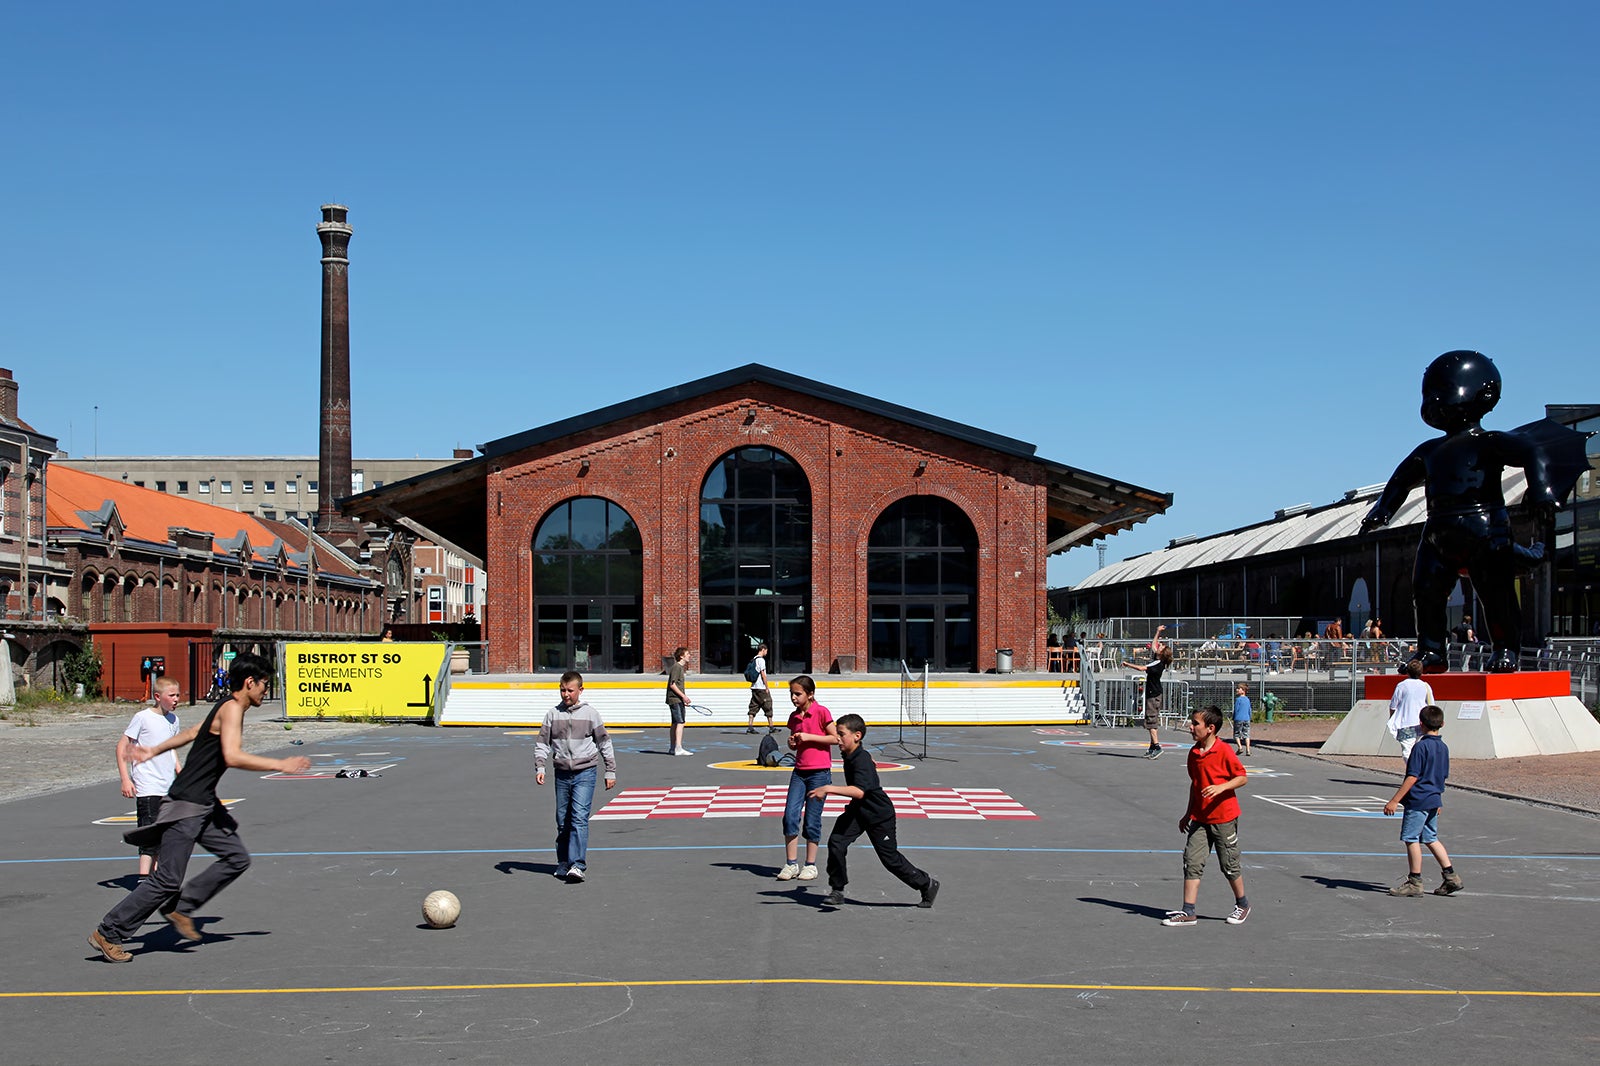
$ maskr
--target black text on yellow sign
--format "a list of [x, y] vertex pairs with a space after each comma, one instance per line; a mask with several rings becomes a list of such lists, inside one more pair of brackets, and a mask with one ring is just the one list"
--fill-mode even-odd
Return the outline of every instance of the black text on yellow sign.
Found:
[[338, 644], [289, 644], [285, 646], [285, 714], [291, 718], [340, 717], [375, 718], [430, 718], [438, 679], [445, 666], [446, 644], [434, 642], [412, 643], [381, 642]]

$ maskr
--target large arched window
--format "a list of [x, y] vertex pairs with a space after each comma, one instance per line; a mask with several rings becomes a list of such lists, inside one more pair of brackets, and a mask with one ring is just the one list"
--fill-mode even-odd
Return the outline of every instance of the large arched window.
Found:
[[534, 637], [534, 667], [542, 671], [587, 670], [601, 672], [638, 672], [642, 666], [642, 538], [635, 522], [622, 507], [598, 497], [580, 497], [557, 506], [540, 522], [533, 541]]
[[868, 551], [869, 668], [874, 671], [898, 671], [902, 660], [914, 668], [926, 664], [931, 670], [968, 671], [976, 669], [975, 634], [977, 575], [977, 536], [971, 521], [955, 504], [936, 496], [906, 497], [888, 506], [870, 531]]
[[789, 456], [767, 447], [744, 447], [723, 456], [711, 468], [702, 486], [700, 520], [701, 670], [739, 673], [761, 643], [769, 644], [768, 673], [804, 672], [810, 668], [811, 495], [807, 476]]

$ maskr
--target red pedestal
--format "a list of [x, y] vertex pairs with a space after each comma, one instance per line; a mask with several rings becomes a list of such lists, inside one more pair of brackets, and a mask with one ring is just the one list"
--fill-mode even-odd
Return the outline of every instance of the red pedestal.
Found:
[[[1437, 700], [1477, 701], [1569, 696], [1571, 692], [1570, 672], [1566, 671], [1543, 671], [1498, 674], [1482, 673], [1458, 673], [1425, 674], [1422, 679], [1430, 685]], [[1404, 674], [1377, 674], [1365, 676], [1364, 698], [1370, 700], [1389, 700]]]

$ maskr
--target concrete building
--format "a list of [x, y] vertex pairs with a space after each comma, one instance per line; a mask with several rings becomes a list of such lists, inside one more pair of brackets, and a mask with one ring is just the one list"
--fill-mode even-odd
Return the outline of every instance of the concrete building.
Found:
[[349, 467], [350, 484], [345, 492], [327, 492], [319, 476], [319, 456], [175, 456], [169, 455], [74, 457], [56, 456], [55, 464], [150, 489], [271, 520], [294, 520], [313, 525], [327, 495], [333, 500], [438, 470], [473, 454], [463, 448], [453, 458], [367, 459], [352, 460]]

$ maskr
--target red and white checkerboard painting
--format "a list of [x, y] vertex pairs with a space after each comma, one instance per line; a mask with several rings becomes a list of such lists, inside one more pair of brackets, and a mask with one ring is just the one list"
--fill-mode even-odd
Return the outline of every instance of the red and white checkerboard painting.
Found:
[[[591, 819], [779, 817], [783, 814], [787, 785], [756, 785], [752, 786], [685, 786], [625, 789], [592, 815]], [[960, 819], [970, 820], [1037, 819], [1036, 815], [1000, 789], [970, 788], [957, 789], [885, 787], [899, 818]], [[849, 801], [843, 796], [828, 796], [825, 802], [824, 815], [838, 815]]]

